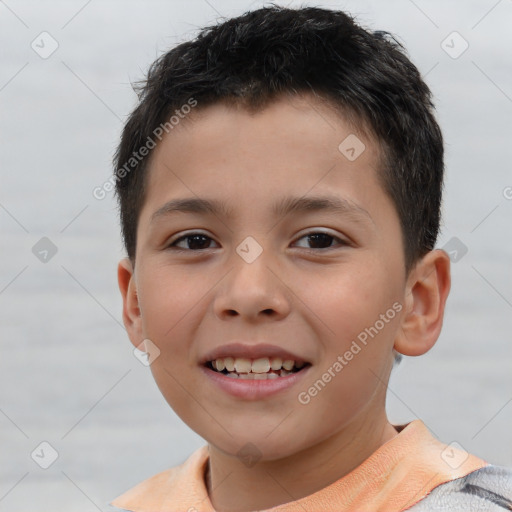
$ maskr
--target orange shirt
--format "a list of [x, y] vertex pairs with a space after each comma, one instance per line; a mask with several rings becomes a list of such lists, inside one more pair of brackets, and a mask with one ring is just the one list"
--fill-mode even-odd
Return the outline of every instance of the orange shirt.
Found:
[[[306, 497], [268, 509], [273, 512], [295, 512], [299, 510], [310, 512], [347, 512], [351, 511], [398, 512], [407, 509], [423, 498], [433, 489], [439, 485], [461, 477], [488, 465], [485, 461], [440, 442], [432, 436], [421, 420], [415, 420], [404, 427], [397, 436], [385, 443], [360, 465], [351, 472], [330, 485]], [[197, 450], [181, 465], [160, 473], [142, 482], [113, 501], [111, 505], [133, 512], [215, 512], [209, 497], [205, 482], [205, 471], [209, 456], [208, 445]]]

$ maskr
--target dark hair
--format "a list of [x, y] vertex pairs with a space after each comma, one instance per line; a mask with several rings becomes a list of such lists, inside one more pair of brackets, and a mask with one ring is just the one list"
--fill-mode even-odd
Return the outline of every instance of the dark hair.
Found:
[[312, 7], [293, 9], [270, 5], [203, 29], [194, 40], [182, 43], [158, 58], [150, 67], [147, 78], [138, 89], [139, 103], [126, 122], [115, 158], [115, 176], [124, 243], [129, 257], [134, 261], [138, 218], [144, 199], [148, 157], [141, 158], [139, 151], [161, 134], [163, 126], [167, 132], [173, 127], [169, 119], [174, 113], [186, 112], [184, 106], [193, 104], [200, 108], [219, 101], [234, 102], [250, 109], [260, 109], [283, 94], [312, 93], [356, 121], [361, 129], [367, 128], [380, 146], [382, 155], [379, 180], [394, 204], [400, 219], [405, 250], [406, 272], [423, 255], [434, 248], [439, 229], [444, 164], [442, 134], [434, 117], [430, 91], [400, 44], [387, 32], [365, 30], [344, 12]]

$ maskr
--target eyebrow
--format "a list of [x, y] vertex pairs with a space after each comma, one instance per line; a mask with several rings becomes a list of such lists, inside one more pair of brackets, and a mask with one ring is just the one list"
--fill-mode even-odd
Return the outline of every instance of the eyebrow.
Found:
[[[294, 197], [290, 196], [283, 198], [275, 203], [272, 208], [274, 216], [283, 217], [291, 213], [299, 213], [317, 211], [323, 211], [334, 214], [349, 216], [356, 220], [370, 220], [373, 224], [373, 220], [368, 211], [355, 203], [346, 199], [330, 195], [326, 196]], [[188, 213], [207, 214], [229, 218], [233, 218], [233, 211], [227, 207], [224, 203], [216, 200], [191, 197], [170, 200], [152, 214], [150, 221], [153, 222], [159, 218], [178, 213]]]

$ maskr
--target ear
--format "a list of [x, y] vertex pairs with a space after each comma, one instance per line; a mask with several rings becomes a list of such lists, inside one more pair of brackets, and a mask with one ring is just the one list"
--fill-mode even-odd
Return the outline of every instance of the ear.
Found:
[[416, 356], [424, 354], [433, 347], [439, 336], [443, 321], [445, 304], [449, 293], [451, 283], [450, 272], [450, 259], [445, 251], [437, 249], [427, 253], [415, 266], [408, 275], [406, 286], [405, 305], [400, 332], [395, 340], [394, 348], [400, 353], [409, 356]]
[[125, 258], [118, 263], [118, 283], [123, 302], [123, 322], [127, 331], [130, 340], [135, 347], [139, 346], [143, 340], [141, 315], [138, 300], [136, 282], [132, 263], [129, 258]]

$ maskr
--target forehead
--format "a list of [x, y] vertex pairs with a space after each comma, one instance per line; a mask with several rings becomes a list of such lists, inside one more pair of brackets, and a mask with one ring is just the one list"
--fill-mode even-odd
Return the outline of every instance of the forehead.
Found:
[[[200, 102], [188, 115], [182, 117], [177, 124], [164, 136], [164, 140], [159, 146], [172, 145], [171, 139], [175, 139], [178, 145], [187, 137], [189, 143], [193, 143], [193, 138], [200, 139], [200, 148], [206, 148], [210, 140], [215, 145], [215, 138], [220, 138], [224, 135], [231, 137], [232, 142], [243, 141], [248, 129], [259, 138], [250, 142], [256, 143], [263, 139], [272, 140], [276, 134], [280, 137], [275, 142], [283, 146], [289, 146], [300, 135], [309, 141], [308, 147], [312, 147], [318, 151], [332, 148], [332, 140], [326, 134], [330, 131], [334, 139], [342, 135], [355, 135], [378, 151], [378, 142], [365, 121], [357, 117], [350, 109], [334, 104], [331, 100], [309, 94], [279, 95], [259, 108], [248, 106], [235, 100], [223, 100], [202, 106]], [[304, 140], [300, 140], [299, 145], [303, 146]]]
[[273, 228], [279, 225], [283, 231], [295, 224], [311, 223], [351, 228], [367, 233], [369, 246], [379, 248], [374, 257], [385, 257], [403, 245], [400, 221], [394, 204], [384, 189], [379, 178], [380, 150], [375, 142], [326, 105], [309, 98], [300, 98], [290, 102], [286, 99], [275, 102], [256, 112], [223, 104], [216, 104], [202, 108], [198, 105], [193, 117], [184, 119], [166, 135], [153, 151], [137, 228], [137, 252], [144, 252], [159, 237], [174, 229], [197, 228], [226, 229], [238, 239], [247, 232], [280, 234]]
[[149, 174], [154, 175], [153, 169], [163, 164], [175, 170], [192, 168], [200, 160], [202, 165], [213, 164], [215, 159], [244, 161], [238, 168], [240, 174], [253, 172], [252, 178], [262, 175], [272, 162], [271, 169], [295, 166], [298, 173], [309, 165], [313, 167], [320, 166], [324, 163], [335, 164], [348, 168], [358, 166], [350, 164], [356, 161], [377, 171], [381, 158], [379, 145], [368, 130], [362, 131], [363, 124], [353, 122], [329, 101], [306, 94], [278, 97], [263, 108], [254, 111], [233, 103], [219, 102], [202, 107], [201, 103], [168, 132], [153, 151], [149, 164]]
[[[329, 103], [311, 96], [304, 95], [291, 98], [279, 98], [258, 111], [250, 111], [243, 107], [224, 103], [217, 103], [203, 107], [199, 104], [190, 116], [186, 117], [168, 133], [153, 151], [148, 171], [145, 202], [141, 214], [146, 216], [148, 221], [170, 201], [184, 199], [218, 199], [218, 209], [236, 215], [239, 207], [257, 207], [265, 202], [269, 210], [279, 215], [285, 202], [292, 197], [299, 198], [311, 191], [313, 195], [324, 196], [343, 191], [345, 207], [350, 203], [361, 210], [368, 210], [362, 203], [376, 203], [374, 195], [384, 195], [377, 176], [380, 160], [380, 148], [373, 138], [360, 130], [331, 107]], [[196, 200], [195, 209], [201, 206]], [[203, 210], [212, 209], [207, 205]]]

